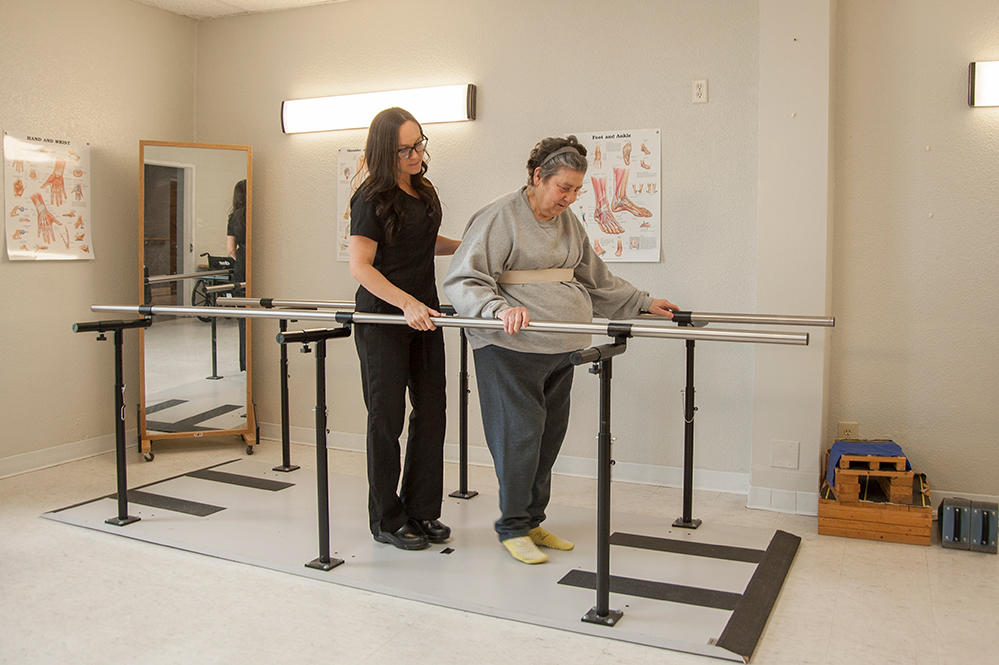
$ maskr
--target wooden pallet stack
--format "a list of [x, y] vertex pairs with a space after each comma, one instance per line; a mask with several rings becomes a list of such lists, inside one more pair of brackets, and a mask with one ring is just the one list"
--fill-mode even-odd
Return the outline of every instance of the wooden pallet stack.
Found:
[[818, 532], [822, 534], [893, 542], [931, 545], [933, 513], [928, 498], [928, 490], [912, 470], [906, 470], [906, 458], [863, 455], [842, 455], [835, 470], [834, 499], [819, 498]]

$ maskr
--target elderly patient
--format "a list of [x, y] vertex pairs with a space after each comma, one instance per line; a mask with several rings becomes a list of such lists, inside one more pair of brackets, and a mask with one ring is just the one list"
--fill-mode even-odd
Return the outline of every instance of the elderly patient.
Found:
[[656, 299], [612, 274], [592, 249], [580, 221], [569, 208], [579, 194], [587, 167], [586, 150], [574, 136], [544, 138], [532, 149], [527, 164], [527, 185], [486, 205], [471, 217], [444, 283], [444, 291], [460, 316], [502, 319], [505, 330], [466, 330], [474, 355], [484, 431], [499, 483], [500, 518], [494, 523], [499, 539], [513, 557], [531, 565], [548, 560], [537, 546], [570, 551], [575, 544], [540, 527], [550, 498], [551, 471], [566, 432], [574, 367], [569, 360], [571, 352], [590, 345], [589, 335], [519, 332], [534, 318], [540, 321], [590, 321], [594, 315], [613, 319], [632, 318], [643, 311], [671, 318], [675, 305], [664, 299]]

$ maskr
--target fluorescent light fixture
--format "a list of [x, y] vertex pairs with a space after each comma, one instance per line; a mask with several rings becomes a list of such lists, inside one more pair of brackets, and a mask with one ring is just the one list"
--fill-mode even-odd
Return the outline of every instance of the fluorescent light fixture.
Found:
[[472, 84], [455, 85], [282, 101], [282, 128], [284, 133], [295, 133], [325, 131], [343, 129], [367, 128], [375, 115], [384, 109], [396, 106], [407, 109], [421, 124], [475, 120], [475, 98], [476, 86]]
[[972, 62], [969, 66], [969, 96], [968, 101], [969, 105], [974, 107], [987, 106], [999, 106], [999, 61], [988, 61], [984, 62]]

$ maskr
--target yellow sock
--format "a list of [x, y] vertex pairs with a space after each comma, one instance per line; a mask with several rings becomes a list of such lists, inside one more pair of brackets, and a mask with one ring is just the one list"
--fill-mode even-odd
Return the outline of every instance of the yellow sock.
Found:
[[501, 541], [502, 543], [514, 558], [526, 564], [538, 564], [547, 561], [547, 556], [538, 549], [530, 537], [525, 536], [511, 538]]
[[539, 526], [534, 528], [529, 531], [529, 537], [533, 543], [539, 546], [546, 547], [553, 549], [566, 551], [574, 549], [574, 543], [570, 541], [563, 539], [547, 531]]

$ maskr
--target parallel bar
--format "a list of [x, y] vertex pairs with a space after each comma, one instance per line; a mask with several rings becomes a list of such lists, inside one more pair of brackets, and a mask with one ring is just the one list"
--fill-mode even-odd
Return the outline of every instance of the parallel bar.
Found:
[[[677, 312], [687, 316], [692, 323], [722, 323], [782, 325], [835, 327], [835, 317], [730, 313]], [[354, 301], [340, 300], [288, 300], [265, 298], [228, 298], [224, 304], [237, 307], [326, 308], [353, 309], [355, 305]], [[640, 325], [671, 326], [674, 322], [665, 320], [655, 315], [644, 314], [631, 321]], [[442, 308], [450, 307], [442, 304]]]
[[353, 309], [356, 304], [351, 300], [283, 300], [267, 298], [250, 298], [234, 297], [224, 299], [224, 305], [236, 307], [293, 308], [304, 308]]
[[[686, 315], [692, 323], [762, 324], [771, 325], [786, 325], [824, 327], [835, 327], [835, 317], [761, 314], [733, 313], [678, 312], [677, 315]], [[644, 324], [661, 318], [654, 315], [640, 315], [635, 321]]]
[[223, 275], [227, 275], [231, 272], [228, 270], [208, 270], [191, 273], [187, 273], [172, 275], [160, 275], [148, 277], [145, 281], [148, 284], [199, 278], [207, 276]]
[[220, 293], [234, 290], [238, 288], [245, 288], [245, 282], [240, 282], [238, 283], [226, 283], [204, 287], [207, 293]]
[[[341, 323], [372, 323], [398, 325], [406, 325], [405, 317], [398, 315], [300, 310], [245, 309], [224, 307], [202, 307], [151, 305], [92, 305], [91, 310], [97, 312], [125, 312], [142, 315], [157, 314], [238, 318], [265, 318], [327, 321], [334, 320]], [[631, 336], [638, 337], [712, 341], [807, 345], [809, 338], [808, 333], [761, 332], [732, 330], [716, 330], [684, 328], [661, 328], [645, 325], [636, 325], [631, 328]], [[615, 323], [557, 322], [533, 321], [521, 331], [578, 334], [592, 334], [615, 336], [615, 331], [609, 330]], [[498, 319], [443, 317], [431, 317], [431, 321], [439, 327], [448, 327], [502, 330], [504, 323]]]

